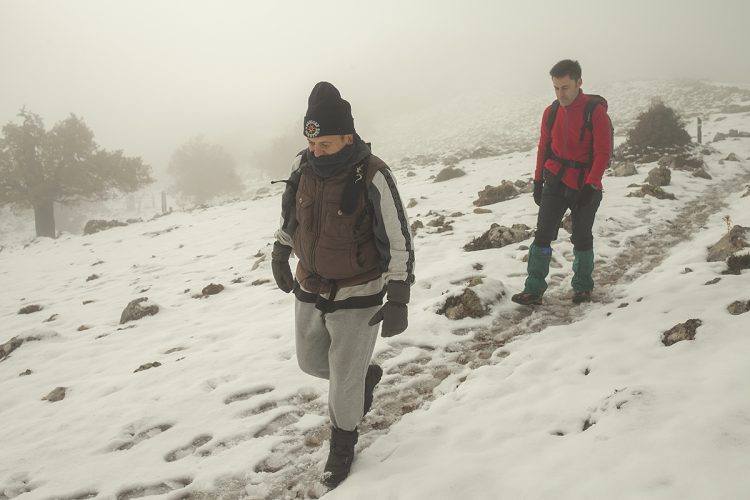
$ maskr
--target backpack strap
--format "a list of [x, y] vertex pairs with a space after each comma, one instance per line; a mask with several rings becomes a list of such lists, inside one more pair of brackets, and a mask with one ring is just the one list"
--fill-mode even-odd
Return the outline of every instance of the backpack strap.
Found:
[[548, 131], [548, 140], [546, 145], [545, 156], [545, 161], [553, 156], [551, 144], [552, 144], [552, 131], [556, 117], [560, 104], [559, 100], [555, 99], [550, 106], [550, 110], [545, 125]]
[[595, 107], [598, 105], [603, 103], [603, 99], [599, 95], [595, 95], [591, 94], [585, 106], [584, 111], [584, 117], [583, 124], [581, 128], [579, 139], [579, 143], [583, 142], [585, 131], [587, 129], [593, 132], [592, 114]]

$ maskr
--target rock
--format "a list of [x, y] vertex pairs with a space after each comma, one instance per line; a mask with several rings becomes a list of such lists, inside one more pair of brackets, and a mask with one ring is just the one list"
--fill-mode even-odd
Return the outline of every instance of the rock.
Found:
[[495, 187], [487, 185], [484, 190], [478, 192], [478, 199], [472, 203], [476, 206], [485, 206], [508, 200], [515, 197], [520, 193], [518, 191], [512, 182], [504, 180], [500, 186], [495, 186]]
[[739, 162], [740, 160], [735, 153], [730, 153], [724, 160], [726, 161]]
[[32, 304], [24, 307], [19, 310], [17, 314], [29, 314], [40, 311], [44, 308], [41, 306], [36, 304]]
[[689, 154], [681, 154], [674, 157], [670, 167], [674, 169], [681, 170], [693, 170], [705, 167], [705, 162], [701, 156], [696, 156]]
[[473, 240], [464, 246], [464, 251], [474, 251], [495, 248], [500, 248], [509, 244], [518, 243], [527, 239], [531, 236], [531, 228], [523, 224], [515, 224], [511, 227], [501, 226], [495, 223], [493, 223], [488, 231]]
[[212, 295], [218, 294], [224, 290], [224, 286], [220, 284], [216, 284], [212, 283], [202, 289], [202, 293], [207, 296]]
[[612, 171], [612, 175], [616, 177], [621, 177], [628, 176], [637, 175], [638, 173], [637, 169], [634, 163], [630, 162], [623, 162], [614, 167]]
[[121, 315], [120, 324], [141, 319], [142, 318], [149, 315], [156, 315], [159, 311], [159, 307], [156, 305], [151, 305], [144, 307], [140, 304], [149, 300], [147, 297], [142, 297], [134, 300], [129, 303], [123, 311]]
[[743, 254], [741, 255], [732, 255], [728, 257], [726, 262], [727, 266], [727, 270], [722, 272], [722, 274], [734, 274], [738, 275], [742, 273], [740, 272], [745, 269], [750, 269], [750, 254]]
[[1, 361], [8, 357], [11, 353], [17, 349], [24, 343], [24, 339], [21, 339], [17, 337], [13, 337], [5, 343], [0, 345], [0, 361]]
[[724, 140], [728, 137], [728, 135], [724, 133], [719, 132], [715, 134], [715, 135], [712, 142], [718, 142]]
[[31, 369], [26, 369], [26, 370], [18, 374], [20, 375], [17, 376], [21, 377], [24, 376], [28, 376], [32, 374], [33, 373]]
[[424, 228], [424, 223], [423, 225], [422, 221], [417, 219], [412, 223], [410, 228], [412, 236], [415, 236], [418, 229]]
[[702, 168], [700, 168], [693, 171], [692, 176], [694, 177], [706, 179], [711, 180], [712, 176], [706, 172], [706, 170]]
[[127, 226], [128, 224], [120, 221], [114, 220], [107, 221], [105, 220], [88, 220], [84, 227], [83, 234], [85, 235], [89, 235], [115, 227]]
[[745, 313], [750, 311], [750, 300], [746, 301], [736, 301], [730, 304], [727, 308], [728, 312], [733, 315], [737, 315]]
[[152, 363], [147, 363], [142, 365], [133, 372], [135, 373], [147, 370], [151, 368], [162, 366], [160, 362], [150, 362]]
[[747, 240], [748, 232], [749, 228], [736, 225], [716, 243], [708, 248], [707, 262], [712, 262], [725, 261], [736, 252], [750, 245]]
[[415, 198], [411, 198], [408, 204], [407, 203], [407, 208], [411, 208], [415, 207], [418, 203], [418, 202]]
[[92, 281], [98, 279], [99, 279], [100, 276], [96, 274], [91, 274], [86, 280], [86, 282]]
[[231, 280], [231, 283], [235, 284], [239, 284], [244, 282], [245, 280], [245, 278], [241, 276], [239, 277], [237, 277]]
[[712, 285], [717, 283], [721, 281], [721, 277], [717, 277], [704, 283], [704, 285]]
[[407, 177], [412, 177], [416, 176], [416, 173], [413, 171], [408, 171], [406, 174]]
[[77, 329], [77, 331], [84, 331], [89, 329], [92, 328], [86, 325], [80, 325]]
[[435, 178], [434, 182], [443, 182], [452, 179], [467, 175], [466, 172], [459, 168], [448, 166], [439, 172]]
[[671, 172], [669, 168], [665, 167], [656, 167], [648, 173], [646, 181], [649, 185], [657, 187], [666, 186], [670, 184], [671, 178]]
[[478, 214], [488, 214], [493, 213], [492, 210], [483, 208], [475, 208], [473, 211], [473, 213]]
[[470, 288], [466, 288], [461, 295], [449, 297], [442, 308], [437, 313], [444, 315], [449, 319], [454, 320], [459, 320], [467, 317], [478, 318], [486, 316], [489, 312], [489, 308], [483, 304], [477, 294]]
[[684, 323], [676, 325], [662, 334], [662, 343], [666, 346], [670, 346], [678, 342], [686, 340], [694, 340], [697, 332], [697, 328], [702, 325], [702, 321], [699, 319], [690, 319]]
[[251, 284], [251, 286], [259, 286], [265, 284], [270, 283], [270, 279], [255, 279]]
[[655, 197], [658, 199], [665, 199], [676, 200], [676, 197], [672, 194], [665, 191], [659, 186], [653, 186], [649, 184], [644, 184], [646, 185], [641, 186], [639, 191], [632, 192], [627, 195], [627, 197], [644, 197], [648, 195]]
[[67, 389], [66, 387], [58, 387], [53, 390], [46, 396], [41, 399], [51, 402], [55, 402], [63, 400], [65, 398]]

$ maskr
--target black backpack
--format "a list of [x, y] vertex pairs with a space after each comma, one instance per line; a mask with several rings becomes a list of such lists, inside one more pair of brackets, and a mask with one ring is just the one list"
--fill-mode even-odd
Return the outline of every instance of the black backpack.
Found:
[[[560, 104], [559, 100], [556, 99], [551, 105], [547, 120], [545, 124], [549, 135], [549, 139], [546, 146], [545, 161], [550, 158], [560, 163], [561, 167], [557, 177], [561, 179], [568, 167], [580, 168], [579, 181], [579, 190], [582, 185], [585, 177], [585, 171], [591, 168], [593, 161], [593, 139], [592, 141], [588, 163], [577, 162], [572, 160], [562, 159], [556, 156], [552, 151], [551, 145], [552, 139], [552, 130]], [[579, 143], [583, 142], [585, 131], [587, 129], [593, 133], [592, 113], [596, 106], [605, 102], [604, 98], [598, 95], [589, 94], [589, 99], [586, 104], [584, 110], [584, 118], [579, 137]], [[614, 147], [613, 143], [614, 135], [614, 130], [611, 119], [607, 113], [610, 129], [610, 162], [607, 164], [610, 165]]]

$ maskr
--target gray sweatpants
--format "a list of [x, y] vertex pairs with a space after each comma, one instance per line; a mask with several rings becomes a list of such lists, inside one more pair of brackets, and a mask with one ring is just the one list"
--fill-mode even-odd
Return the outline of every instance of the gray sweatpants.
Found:
[[371, 326], [367, 324], [371, 317], [376, 313], [380, 306], [363, 309], [344, 309], [329, 313], [322, 317], [321, 312], [312, 304], [295, 300], [295, 318], [296, 350], [299, 366], [305, 373], [329, 380], [329, 414], [332, 425], [342, 430], [351, 431], [357, 427], [363, 415], [364, 405], [364, 379], [372, 356], [380, 325]]

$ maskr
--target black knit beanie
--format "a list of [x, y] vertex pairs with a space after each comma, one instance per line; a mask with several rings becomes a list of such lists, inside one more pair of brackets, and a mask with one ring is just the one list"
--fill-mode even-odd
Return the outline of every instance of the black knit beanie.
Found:
[[349, 102], [341, 98], [339, 91], [331, 84], [327, 82], [319, 82], [313, 89], [308, 100], [308, 107], [304, 119], [303, 132], [306, 137], [313, 138], [320, 136], [354, 134], [355, 130]]

